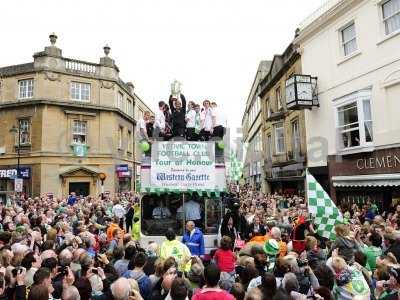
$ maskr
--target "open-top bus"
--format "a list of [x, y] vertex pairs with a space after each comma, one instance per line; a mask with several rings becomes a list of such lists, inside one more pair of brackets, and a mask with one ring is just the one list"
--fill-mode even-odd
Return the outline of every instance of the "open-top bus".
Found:
[[145, 246], [152, 241], [160, 243], [165, 239], [165, 234], [168, 228], [173, 228], [178, 236], [182, 236], [185, 229], [186, 221], [191, 220], [201, 229], [204, 234], [206, 253], [217, 246], [219, 229], [224, 213], [224, 206], [222, 198], [226, 190], [226, 177], [223, 144], [219, 142], [202, 142], [174, 141], [172, 142], [155, 142], [151, 145], [151, 149], [142, 156], [140, 181], [141, 195], [140, 203], [141, 211], [141, 245]]

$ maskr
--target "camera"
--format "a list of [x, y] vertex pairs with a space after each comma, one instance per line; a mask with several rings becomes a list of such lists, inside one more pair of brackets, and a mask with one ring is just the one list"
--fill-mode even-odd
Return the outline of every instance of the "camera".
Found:
[[304, 267], [308, 265], [308, 260], [306, 259], [297, 259], [297, 263], [299, 267]]
[[68, 272], [67, 267], [63, 266], [59, 266], [57, 270], [60, 275], [65, 276], [69, 273]]
[[16, 275], [22, 273], [22, 268], [18, 267], [16, 269], [15, 267], [12, 271], [12, 276], [14, 277], [18, 276]]

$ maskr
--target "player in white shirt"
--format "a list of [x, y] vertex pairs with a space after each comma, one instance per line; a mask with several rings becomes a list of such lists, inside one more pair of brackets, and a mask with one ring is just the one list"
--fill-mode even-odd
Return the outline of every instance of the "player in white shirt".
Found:
[[150, 113], [149, 111], [145, 111], [142, 118], [139, 121], [139, 137], [140, 141], [144, 141], [143, 140], [150, 142], [150, 139], [147, 132], [147, 123], [149, 122], [150, 118]]
[[213, 130], [215, 122], [215, 117], [213, 114], [212, 108], [211, 108], [209, 100], [205, 100], [204, 102], [203, 100], [203, 108], [201, 114], [201, 133], [200, 131], [201, 140], [206, 141], [208, 141], [213, 132]]
[[159, 103], [159, 107], [158, 111], [156, 111], [155, 115], [154, 132], [153, 137], [156, 139], [160, 140], [162, 137], [164, 133], [166, 125], [164, 111], [165, 103], [164, 101], [160, 101]]
[[186, 139], [189, 141], [194, 141], [195, 127], [196, 116], [195, 105], [191, 100], [188, 105], [188, 110], [185, 117], [186, 125]]
[[222, 139], [225, 133], [226, 127], [226, 123], [227, 123], [225, 114], [220, 109], [217, 105], [216, 102], [212, 102], [211, 106], [213, 111], [213, 114], [215, 118], [215, 121], [213, 131], [213, 136]]

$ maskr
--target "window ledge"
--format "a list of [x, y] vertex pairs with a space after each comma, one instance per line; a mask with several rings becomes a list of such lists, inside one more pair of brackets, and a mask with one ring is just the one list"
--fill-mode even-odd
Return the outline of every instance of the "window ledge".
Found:
[[277, 153], [273, 154], [273, 157], [281, 157], [286, 155], [286, 152], [279, 152], [281, 153]]
[[353, 58], [360, 55], [362, 52], [360, 50], [356, 50], [356, 51], [347, 56], [343, 57], [342, 59], [337, 62], [337, 65], [340, 65]]
[[69, 147], [73, 148], [75, 146], [81, 145], [86, 146], [87, 150], [88, 148], [89, 150], [90, 146], [86, 144], [77, 144], [73, 143], [69, 145], [71, 146]]
[[382, 44], [388, 40], [396, 36], [400, 35], [400, 29], [396, 31], [391, 33], [392, 34], [386, 35], [382, 38], [382, 39], [377, 42], [377, 46], [381, 45]]
[[88, 100], [73, 99], [70, 99], [75, 102], [90, 103], [90, 99]]
[[358, 147], [353, 147], [346, 149], [342, 149], [338, 150], [338, 154], [344, 155], [348, 155], [365, 152], [372, 152], [376, 149], [375, 148], [374, 146], [356, 146]]

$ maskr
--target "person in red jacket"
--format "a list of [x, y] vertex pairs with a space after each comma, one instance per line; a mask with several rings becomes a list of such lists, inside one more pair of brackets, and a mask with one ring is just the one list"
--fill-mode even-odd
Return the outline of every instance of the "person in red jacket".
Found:
[[205, 287], [201, 289], [193, 295], [192, 300], [234, 300], [235, 298], [230, 294], [224, 290], [220, 289], [218, 285], [220, 278], [220, 271], [215, 264], [211, 264], [205, 268], [204, 273], [206, 285]]
[[236, 259], [235, 255], [231, 249], [232, 249], [232, 240], [231, 238], [227, 236], [223, 236], [221, 240], [221, 244], [219, 249], [215, 252], [214, 256], [214, 260], [220, 271], [230, 273], [234, 272], [235, 268], [235, 263]]

